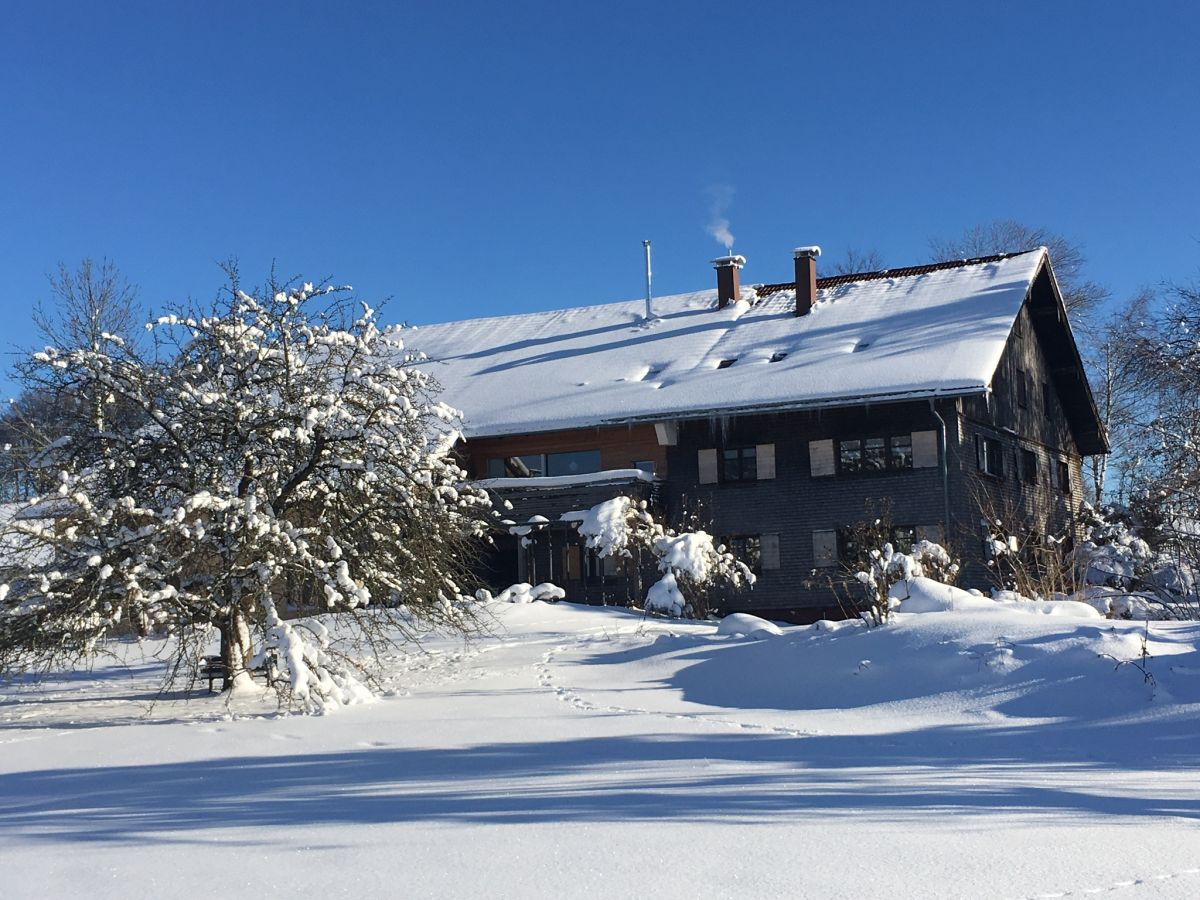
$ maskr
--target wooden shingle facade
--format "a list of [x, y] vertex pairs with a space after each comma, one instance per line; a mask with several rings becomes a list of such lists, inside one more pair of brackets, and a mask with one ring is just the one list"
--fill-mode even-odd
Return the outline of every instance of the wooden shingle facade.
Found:
[[[1082, 500], [1082, 456], [1107, 452], [1107, 446], [1045, 250], [903, 270], [818, 280], [812, 313], [795, 317], [798, 340], [784, 345], [777, 336], [788, 322], [763, 310], [775, 330], [756, 357], [765, 380], [777, 359], [798, 359], [818, 341], [846, 347], [846, 360], [876, 342], [878, 353], [920, 360], [920, 341], [928, 334], [931, 369], [959, 350], [960, 334], [938, 332], [939, 315], [904, 306], [925, 279], [978, 270], [1022, 256], [1023, 276], [1002, 307], [977, 287], [944, 303], [959, 318], [944, 327], [987, 332], [992, 360], [971, 380], [952, 372], [930, 389], [865, 393], [861, 383], [839, 392], [838, 377], [853, 382], [853, 370], [822, 362], [791, 369], [798, 395], [813, 388], [802, 379], [828, 376], [827, 397], [793, 404], [777, 390], [771, 403], [723, 402], [715, 390], [708, 409], [679, 409], [663, 409], [617, 422], [598, 414], [593, 424], [468, 435], [462, 448], [468, 471], [512, 505], [487, 576], [499, 588], [517, 580], [556, 582], [576, 601], [618, 603], [642, 599], [647, 574], [635, 564], [598, 560], [589, 555], [562, 514], [622, 493], [644, 499], [669, 521], [691, 511], [754, 565], [759, 578], [753, 591], [730, 601], [729, 608], [803, 621], [843, 614], [828, 585], [838, 571], [844, 528], [886, 509], [901, 543], [924, 536], [948, 544], [964, 564], [961, 585], [988, 589], [982, 516], [998, 513], [1043, 533], [1070, 531]], [[850, 328], [823, 328], [823, 304], [856, 303], [855, 288], [868, 283], [882, 300]], [[641, 379], [656, 377], [669, 348], [635, 332], [621, 342], [642, 341], [651, 362]], [[793, 286], [776, 284], [756, 289], [747, 306], [773, 301]], [[720, 370], [739, 361], [727, 350], [725, 359], [710, 354], [713, 388], [719, 386]], [[556, 338], [548, 334], [539, 350], [536, 361], [552, 358]], [[577, 386], [591, 375], [585, 361], [569, 375]], [[891, 331], [871, 326], [885, 317]]]

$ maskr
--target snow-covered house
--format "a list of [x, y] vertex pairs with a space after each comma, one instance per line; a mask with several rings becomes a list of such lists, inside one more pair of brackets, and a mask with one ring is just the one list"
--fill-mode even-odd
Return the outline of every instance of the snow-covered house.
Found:
[[1081, 456], [1108, 452], [1106, 440], [1045, 249], [851, 275], [817, 277], [817, 247], [795, 250], [795, 282], [741, 286], [742, 256], [716, 259], [717, 289], [654, 299], [650, 314], [641, 300], [423, 326], [408, 340], [429, 357], [428, 368], [466, 418], [466, 458], [471, 474], [514, 503], [511, 537], [501, 541], [492, 576], [497, 584], [533, 578], [558, 582], [572, 598], [620, 600], [628, 588], [615, 564], [589, 557], [560, 515], [622, 492], [652, 498], [671, 516], [699, 507], [715, 532], [752, 560], [760, 579], [740, 607], [803, 619], [837, 613], [821, 575], [838, 567], [840, 530], [872, 514], [869, 507], [889, 503], [898, 541], [931, 534], [951, 543], [966, 563], [966, 585], [984, 587], [981, 508], [994, 507], [1048, 530], [1071, 522], [1081, 501]]

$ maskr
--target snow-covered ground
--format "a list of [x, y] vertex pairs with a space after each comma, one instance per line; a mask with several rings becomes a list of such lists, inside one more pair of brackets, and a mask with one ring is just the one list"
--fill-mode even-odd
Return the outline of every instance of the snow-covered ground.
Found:
[[131, 664], [60, 675], [42, 684], [0, 684], [0, 897], [522, 897], [603, 895], [618, 897], [1200, 897], [1200, 623], [1150, 623], [1151, 685], [1127, 659], [1139, 659], [1144, 626], [1001, 607], [902, 615], [882, 630], [848, 625], [771, 630], [650, 620], [629, 611], [534, 603], [495, 605], [495, 634], [466, 644], [445, 638], [389, 662], [389, 693], [382, 701], [320, 717], [273, 717], [267, 698], [169, 694], [148, 708], [161, 665], [133, 643], [120, 648]]

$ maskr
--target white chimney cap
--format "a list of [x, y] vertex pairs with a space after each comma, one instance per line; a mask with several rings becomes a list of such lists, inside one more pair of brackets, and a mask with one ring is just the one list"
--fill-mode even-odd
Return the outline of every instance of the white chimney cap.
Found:
[[798, 247], [793, 250], [794, 258], [811, 257], [819, 257], [821, 254], [821, 247], [813, 245], [815, 246]]
[[730, 255], [716, 258], [711, 261], [714, 266], [718, 268], [732, 266], [739, 268], [743, 267], [746, 261], [745, 257], [740, 255]]

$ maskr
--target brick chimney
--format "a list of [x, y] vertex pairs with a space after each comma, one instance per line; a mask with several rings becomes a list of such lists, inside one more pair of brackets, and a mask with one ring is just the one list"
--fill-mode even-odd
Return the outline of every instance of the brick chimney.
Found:
[[745, 257], [738, 255], [730, 255], [713, 259], [712, 263], [717, 273], [718, 307], [723, 309], [731, 303], [736, 302], [740, 297], [739, 270], [745, 265]]
[[795, 248], [794, 252], [796, 298], [795, 315], [800, 316], [808, 314], [816, 300], [816, 259], [821, 253], [820, 247], [816, 246]]

